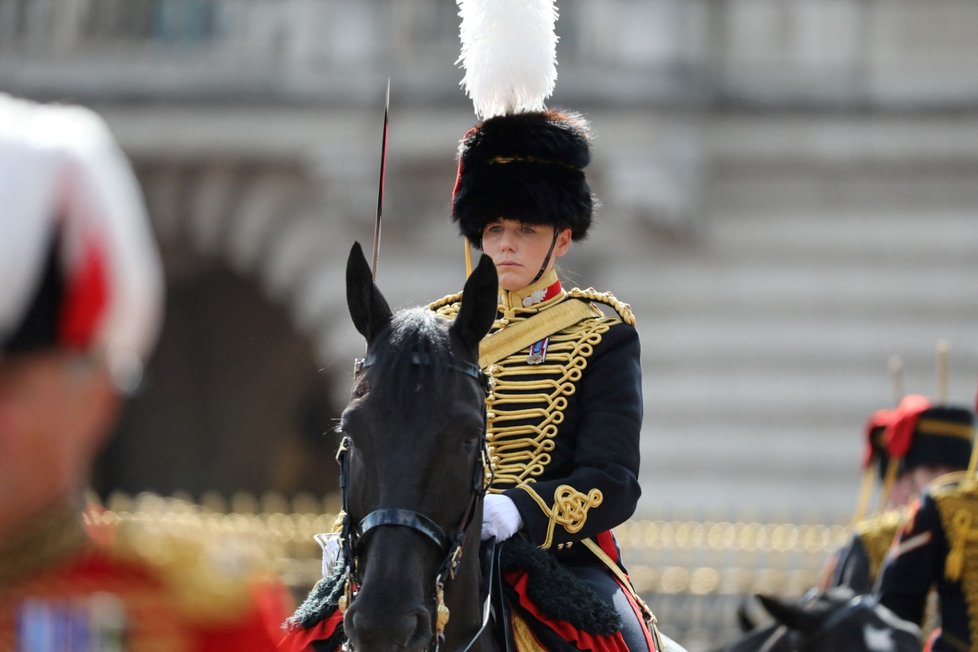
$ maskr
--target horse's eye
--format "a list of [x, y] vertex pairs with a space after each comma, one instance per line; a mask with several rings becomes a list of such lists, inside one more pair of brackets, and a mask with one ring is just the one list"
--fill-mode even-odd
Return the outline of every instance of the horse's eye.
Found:
[[463, 441], [463, 447], [467, 450], [472, 450], [476, 448], [480, 445], [481, 441], [481, 431], [478, 433], [472, 433], [466, 436]]
[[352, 398], [357, 399], [364, 397], [369, 391], [369, 386], [366, 381], [360, 381], [353, 389], [352, 394]]

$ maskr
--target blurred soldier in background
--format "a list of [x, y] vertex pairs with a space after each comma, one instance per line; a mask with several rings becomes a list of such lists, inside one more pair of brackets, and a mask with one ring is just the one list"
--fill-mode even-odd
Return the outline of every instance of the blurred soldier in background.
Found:
[[908, 394], [896, 409], [875, 412], [866, 426], [866, 446], [863, 464], [864, 470], [870, 477], [875, 472], [882, 482], [879, 513], [863, 520], [867, 495], [865, 480], [851, 541], [831, 559], [820, 589], [831, 586], [848, 586], [858, 594], [867, 593], [873, 589], [885, 556], [907, 516], [906, 506], [923, 492], [931, 482], [944, 475], [967, 468], [972, 452], [973, 415], [967, 408], [932, 404], [926, 397]]
[[[897, 540], [886, 556], [876, 590], [880, 602], [902, 618], [917, 623], [922, 623], [931, 589], [937, 592], [940, 625], [932, 633], [925, 650], [974, 650], [978, 640], [978, 513], [978, 480], [973, 456], [967, 472], [946, 476], [933, 482], [922, 496], [911, 504]], [[905, 420], [913, 422], [915, 430], [938, 427], [949, 438], [970, 439], [974, 431], [972, 412], [946, 407], [922, 410], [917, 417], [905, 414]], [[942, 410], [943, 420], [934, 418], [934, 410]]]
[[123, 395], [134, 388], [161, 324], [162, 272], [136, 179], [101, 119], [83, 108], [39, 105], [0, 94], [0, 280], [0, 511], [0, 649], [39, 652], [71, 652], [95, 650], [273, 650], [273, 632], [282, 617], [280, 585], [258, 578], [256, 553], [244, 553], [191, 534], [138, 530], [133, 522], [115, 523], [105, 514], [83, 514], [85, 492], [93, 460], [114, 425]]

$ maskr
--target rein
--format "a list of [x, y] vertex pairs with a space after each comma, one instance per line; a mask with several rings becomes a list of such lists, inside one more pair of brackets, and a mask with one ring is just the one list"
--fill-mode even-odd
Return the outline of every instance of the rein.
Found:
[[[343, 512], [341, 536], [343, 554], [347, 562], [348, 572], [343, 595], [340, 599], [339, 608], [343, 612], [356, 596], [356, 587], [362, 583], [359, 575], [357, 554], [361, 551], [363, 538], [371, 531], [382, 526], [407, 527], [422, 535], [444, 555], [435, 577], [436, 596], [435, 634], [429, 647], [433, 652], [438, 652], [444, 640], [444, 630], [450, 615], [444, 600], [445, 585], [455, 577], [461, 562], [464, 540], [474, 518], [479, 499], [483, 496], [491, 478], [486, 478], [485, 469], [490, 467], [486, 439], [486, 410], [483, 402], [483, 427], [480, 451], [474, 462], [469, 500], [464, 513], [455, 531], [451, 533], [427, 516], [411, 509], [393, 507], [377, 509], [369, 513], [354, 526], [351, 521], [349, 507], [349, 466], [348, 455], [351, 439], [344, 436], [336, 455], [340, 468], [339, 480]], [[490, 387], [489, 380], [476, 364], [460, 360], [451, 360], [447, 365], [451, 370], [476, 379], [487, 395]], [[483, 622], [471, 640], [461, 650], [468, 651], [483, 633], [489, 621], [489, 595], [486, 596], [483, 608]], [[429, 354], [416, 351], [411, 354], [410, 363], [417, 365], [433, 365], [434, 361]], [[364, 359], [358, 359], [355, 364], [355, 374], [376, 363], [376, 356], [370, 354]]]

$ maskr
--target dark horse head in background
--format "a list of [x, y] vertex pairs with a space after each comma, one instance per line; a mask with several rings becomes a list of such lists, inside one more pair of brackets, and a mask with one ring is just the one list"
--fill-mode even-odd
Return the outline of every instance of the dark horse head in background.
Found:
[[367, 340], [366, 356], [356, 376], [351, 400], [343, 413], [340, 428], [344, 438], [340, 453], [345, 512], [347, 517], [345, 549], [351, 564], [344, 628], [354, 650], [390, 650], [461, 649], [479, 637], [483, 616], [480, 589], [479, 555], [484, 469], [486, 381], [477, 364], [479, 343], [494, 322], [497, 300], [497, 276], [492, 262], [484, 256], [465, 284], [460, 311], [453, 322], [420, 307], [394, 313], [376, 286], [359, 244], [354, 244], [347, 265], [347, 299], [355, 327]]
[[810, 595], [796, 603], [764, 595], [756, 596], [776, 622], [754, 632], [737, 642], [721, 648], [719, 652], [835, 652], [839, 651], [866, 652], [917, 652], [921, 649], [920, 632], [917, 626], [900, 619], [870, 596], [858, 595], [846, 587], [836, 587], [825, 592]]

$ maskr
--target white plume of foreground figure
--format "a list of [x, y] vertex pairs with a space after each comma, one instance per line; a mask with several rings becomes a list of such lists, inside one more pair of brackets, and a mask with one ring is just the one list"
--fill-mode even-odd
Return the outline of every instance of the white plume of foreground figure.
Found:
[[[37, 291], [48, 257], [44, 251], [54, 244], [63, 267], [70, 318], [62, 326], [61, 338], [73, 346], [89, 345], [105, 357], [121, 390], [129, 389], [139, 378], [142, 362], [155, 342], [161, 322], [163, 281], [160, 264], [139, 187], [130, 166], [102, 120], [94, 112], [79, 106], [42, 105], [0, 94], [0, 195], [6, 202], [0, 240], [0, 274], [5, 288], [0, 294], [0, 342], [12, 334]], [[93, 321], [91, 328], [71, 327], [83, 321]]]

